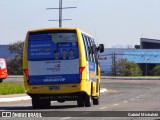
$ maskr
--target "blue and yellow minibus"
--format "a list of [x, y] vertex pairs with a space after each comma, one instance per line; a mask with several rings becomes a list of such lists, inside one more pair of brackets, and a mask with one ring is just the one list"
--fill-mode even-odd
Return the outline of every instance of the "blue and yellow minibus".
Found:
[[99, 104], [100, 90], [100, 69], [98, 59], [98, 52], [104, 52], [104, 46], [105, 45], [101, 44], [97, 46], [92, 36], [89, 35], [77, 28], [49, 28], [45, 29], [34, 30], [28, 31], [25, 42], [23, 54], [23, 63], [24, 81], [26, 93], [32, 98], [32, 108], [47, 108], [51, 105], [51, 101], [65, 102], [66, 101], [77, 101], [78, 107], [90, 107], [93, 101], [94, 106]]

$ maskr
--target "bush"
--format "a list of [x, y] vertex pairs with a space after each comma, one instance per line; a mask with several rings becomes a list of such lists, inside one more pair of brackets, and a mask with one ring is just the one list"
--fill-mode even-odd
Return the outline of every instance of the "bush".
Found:
[[20, 56], [16, 56], [13, 58], [7, 59], [7, 64], [8, 68], [7, 66], [8, 70], [8, 74], [11, 75], [22, 75], [23, 74], [22, 63], [22, 57]]
[[142, 74], [142, 72], [138, 64], [131, 62], [130, 62], [125, 59], [123, 59], [119, 60], [116, 64], [116, 73], [120, 76], [141, 76]]
[[154, 67], [153, 71], [155, 75], [160, 75], [160, 65], [156, 65], [156, 67]]

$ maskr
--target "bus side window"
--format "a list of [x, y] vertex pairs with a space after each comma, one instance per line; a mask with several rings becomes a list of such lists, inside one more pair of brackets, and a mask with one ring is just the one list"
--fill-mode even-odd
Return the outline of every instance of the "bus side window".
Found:
[[95, 54], [94, 43], [95, 45], [94, 40], [92, 37], [90, 40], [91, 45], [92, 53], [93, 62], [96, 63]]
[[87, 44], [89, 52], [89, 61], [93, 61], [92, 56], [92, 52], [91, 47], [90, 40], [88, 36], [86, 36], [87, 41], [86, 39], [87, 43]]
[[96, 64], [98, 64], [98, 55], [97, 48], [95, 44], [93, 44], [93, 48], [95, 60]]
[[90, 48], [90, 52], [92, 60], [92, 62], [96, 63], [95, 62], [95, 55], [93, 47], [94, 41], [92, 38], [89, 38]]
[[83, 33], [82, 35], [83, 41], [85, 49], [86, 60], [89, 61], [89, 54], [88, 47], [86, 41], [85, 35]]

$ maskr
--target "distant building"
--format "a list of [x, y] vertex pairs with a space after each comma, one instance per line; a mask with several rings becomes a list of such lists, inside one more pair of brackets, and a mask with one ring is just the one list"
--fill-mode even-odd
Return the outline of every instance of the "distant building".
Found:
[[160, 49], [137, 49], [113, 48], [106, 48], [104, 52], [105, 53], [100, 54], [100, 58], [101, 74], [104, 75], [113, 75], [115, 74], [112, 68], [115, 64], [115, 62], [119, 61], [121, 59], [126, 59], [131, 62], [133, 62], [139, 64], [142, 70], [144, 75], [151, 75], [152, 73], [153, 68], [157, 65], [155, 64], [160, 64]]
[[117, 61], [123, 58], [123, 56], [124, 52], [128, 49], [124, 48], [105, 48], [104, 52], [100, 54], [99, 58], [101, 70], [101, 74], [104, 75], [109, 75], [113, 74], [112, 67], [115, 61]]
[[101, 74], [106, 75], [113, 75], [115, 74], [113, 70], [113, 66], [115, 65], [115, 62], [121, 59], [126, 59], [131, 62], [138, 63], [141, 68], [142, 72], [143, 70], [143, 75], [152, 75], [152, 71], [156, 64], [160, 64], [160, 40], [144, 38], [141, 38], [140, 41], [140, 45], [136, 45], [135, 48], [132, 49], [128, 48], [106, 48], [104, 52], [105, 53], [100, 54], [100, 60], [101, 70]]
[[160, 40], [152, 39], [145, 38], [141, 38], [140, 41], [140, 48], [143, 49], [160, 49]]

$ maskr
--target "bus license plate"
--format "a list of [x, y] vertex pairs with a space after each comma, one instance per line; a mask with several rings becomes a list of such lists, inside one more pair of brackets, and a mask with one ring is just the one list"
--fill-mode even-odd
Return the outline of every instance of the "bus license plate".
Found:
[[49, 90], [59, 90], [61, 88], [58, 86], [51, 86], [50, 85]]

